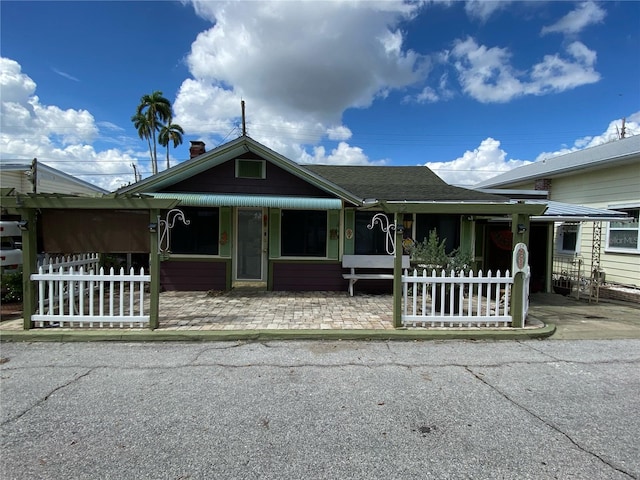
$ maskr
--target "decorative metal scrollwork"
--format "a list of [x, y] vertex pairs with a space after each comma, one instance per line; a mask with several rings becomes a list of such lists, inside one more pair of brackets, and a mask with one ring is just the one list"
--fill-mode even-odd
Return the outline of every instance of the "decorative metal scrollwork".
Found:
[[158, 249], [160, 253], [166, 253], [170, 251], [170, 231], [175, 225], [176, 219], [181, 220], [185, 225], [189, 225], [190, 221], [186, 219], [184, 213], [178, 209], [172, 209], [167, 212], [165, 219], [161, 219], [158, 215], [159, 236], [158, 234]]
[[367, 228], [371, 230], [375, 227], [376, 223], [380, 225], [381, 230], [386, 234], [385, 241], [385, 249], [388, 255], [395, 255], [395, 238], [394, 233], [396, 229], [396, 225], [389, 222], [389, 218], [383, 213], [378, 213], [373, 216], [370, 224], [367, 225]]

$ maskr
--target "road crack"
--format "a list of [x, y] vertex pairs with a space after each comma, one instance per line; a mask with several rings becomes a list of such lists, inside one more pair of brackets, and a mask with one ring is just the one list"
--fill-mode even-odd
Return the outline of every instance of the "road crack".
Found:
[[37, 407], [48, 401], [51, 396], [57, 392], [69, 386], [87, 376], [95, 370], [95, 367], [94, 367], [81, 374], [76, 376], [65, 383], [54, 388], [47, 394], [42, 398], [36, 402], [31, 406], [20, 413], [2, 422], [0, 425], [3, 426], [16, 421]]
[[581, 451], [596, 458], [601, 462], [616, 471], [628, 476], [629, 478], [636, 479], [634, 475], [614, 465], [595, 452], [584, 447], [576, 440], [555, 425], [534, 412], [522, 404], [518, 402], [497, 387], [488, 382], [483, 375], [474, 371], [468, 366], [464, 366], [465, 370], [472, 375], [478, 380], [501, 396], [509, 402], [538, 420], [568, 440], [572, 444]]

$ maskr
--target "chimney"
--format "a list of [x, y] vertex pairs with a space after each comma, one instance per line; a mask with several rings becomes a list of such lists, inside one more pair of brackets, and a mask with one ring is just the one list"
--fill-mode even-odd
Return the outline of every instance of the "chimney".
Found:
[[205, 153], [206, 152], [205, 147], [205, 143], [201, 141], [190, 141], [191, 144], [190, 149], [190, 158], [193, 158]]
[[535, 180], [534, 189], [538, 191], [547, 191], [547, 198], [549, 198], [550, 197], [552, 181], [550, 178], [539, 178]]

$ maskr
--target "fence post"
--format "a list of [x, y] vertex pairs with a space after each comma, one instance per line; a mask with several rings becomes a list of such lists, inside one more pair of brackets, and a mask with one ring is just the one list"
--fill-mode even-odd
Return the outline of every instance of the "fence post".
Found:
[[523, 311], [524, 301], [524, 276], [522, 272], [514, 273], [511, 308], [512, 324], [513, 328], [522, 328], [524, 325]]
[[158, 251], [159, 209], [150, 209], [150, 216], [149, 223], [156, 223], [155, 231], [150, 231], [149, 235], [150, 247], [149, 269], [150, 279], [150, 312], [149, 327], [152, 331], [159, 327], [159, 304], [160, 282], [160, 261]]
[[23, 302], [23, 329], [28, 331], [31, 327], [31, 318], [35, 310], [37, 304], [35, 284], [30, 279], [32, 273], [36, 273], [37, 255], [37, 228], [36, 213], [34, 209], [28, 209], [21, 212], [22, 221], [26, 221], [26, 230], [22, 230], [23, 276], [22, 280], [23, 292], [22, 300]]
[[524, 279], [525, 271], [528, 266], [528, 259], [529, 257], [527, 244], [520, 242], [514, 246], [512, 262], [513, 287], [512, 294], [511, 314], [512, 318], [512, 326], [515, 328], [523, 328], [525, 320], [524, 315], [524, 304], [526, 292], [524, 288], [525, 284]]
[[394, 269], [393, 292], [393, 319], [394, 327], [397, 328], [402, 327], [402, 298], [403, 294], [402, 281], [403, 238], [403, 232], [402, 228], [397, 228], [403, 224], [400, 221], [400, 214], [396, 213], [394, 215], [394, 222], [396, 226], [395, 231], [395, 248]]

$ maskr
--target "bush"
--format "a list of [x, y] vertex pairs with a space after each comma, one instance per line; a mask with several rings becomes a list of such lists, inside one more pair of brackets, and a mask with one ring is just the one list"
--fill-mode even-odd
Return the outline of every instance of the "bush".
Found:
[[22, 268], [19, 268], [17, 272], [6, 273], [2, 274], [1, 282], [2, 302], [17, 302], [22, 301], [23, 296], [22, 273]]
[[411, 262], [425, 269], [430, 273], [434, 269], [439, 273], [443, 268], [448, 276], [452, 270], [457, 274], [461, 272], [469, 273], [473, 259], [469, 251], [457, 248], [447, 255], [445, 245], [446, 239], [440, 240], [438, 236], [437, 231], [434, 229], [430, 231], [428, 240], [426, 237], [422, 242], [416, 243], [411, 252]]

